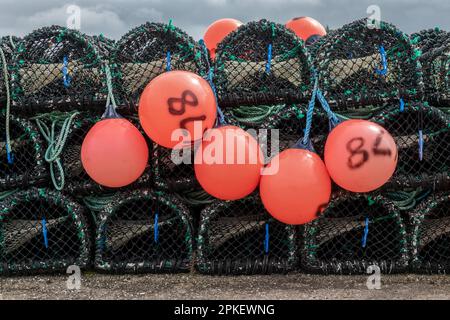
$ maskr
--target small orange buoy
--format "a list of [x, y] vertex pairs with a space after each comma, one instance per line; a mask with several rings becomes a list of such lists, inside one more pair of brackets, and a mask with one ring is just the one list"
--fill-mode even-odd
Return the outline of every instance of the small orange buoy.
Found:
[[301, 225], [309, 222], [317, 218], [320, 213], [325, 209], [329, 202], [331, 194], [331, 181], [325, 166], [323, 162], [317, 154], [303, 149], [297, 149], [294, 148], [285, 150], [273, 158], [269, 164], [263, 171], [260, 184], [260, 194], [262, 202], [269, 213], [276, 219], [284, 223], [294, 225]]
[[377, 124], [366, 120], [358, 120], [354, 119], [345, 121], [334, 128], [327, 138], [324, 157], [327, 168], [331, 177], [338, 185], [347, 190], [354, 192], [367, 192], [375, 190], [385, 184], [393, 174], [396, 168], [398, 157], [397, 147], [393, 138], [384, 128]]
[[145, 139], [138, 129], [129, 121], [120, 117], [114, 112], [115, 116], [103, 119], [94, 125], [89, 131], [84, 139], [81, 150], [81, 158], [82, 164], [88, 175], [96, 182], [101, 185], [114, 188], [126, 186], [137, 180], [143, 173], [147, 165], [149, 151]]
[[294, 18], [290, 20], [286, 23], [286, 27], [294, 32], [297, 36], [303, 40], [308, 43], [313, 41], [310, 39], [315, 39], [319, 37], [322, 37], [326, 35], [326, 29], [316, 20], [312, 18], [308, 17], [297, 17], [299, 18]]
[[224, 200], [235, 200], [243, 198], [253, 192], [258, 186], [263, 165], [263, 155], [257, 140], [248, 133], [240, 128], [233, 126], [227, 125], [212, 129], [205, 133], [205, 136], [200, 149], [196, 153], [194, 166], [197, 179], [206, 192], [217, 198]]
[[207, 47], [210, 53], [211, 59], [215, 59], [215, 55], [218, 44], [230, 33], [234, 31], [242, 25], [242, 22], [235, 19], [225, 18], [227, 19], [221, 19], [214, 22], [208, 27], [204, 35], [204, 40]]
[[139, 102], [139, 117], [141, 125], [148, 136], [156, 143], [167, 148], [183, 147], [183, 143], [188, 144], [201, 139], [204, 131], [214, 126], [216, 119], [216, 103], [214, 94], [208, 82], [196, 74], [185, 71], [169, 71], [158, 76], [151, 81], [146, 87], [141, 95]]

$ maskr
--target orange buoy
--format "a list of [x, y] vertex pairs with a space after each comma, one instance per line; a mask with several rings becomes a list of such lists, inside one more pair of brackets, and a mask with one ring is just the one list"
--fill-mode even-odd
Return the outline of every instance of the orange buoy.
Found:
[[259, 184], [261, 172], [263, 168], [263, 155], [257, 140], [245, 131], [238, 127], [227, 125], [212, 129], [205, 133], [204, 139], [195, 156], [195, 175], [200, 184], [206, 192], [217, 198], [224, 200], [235, 200], [243, 198], [253, 192]]
[[344, 189], [355, 192], [367, 192], [375, 190], [385, 184], [393, 174], [396, 168], [398, 157], [397, 147], [393, 138], [384, 128], [377, 124], [366, 120], [358, 120], [354, 119], [345, 121], [334, 128], [327, 138], [324, 157], [326, 166], [330, 175], [334, 182]]
[[225, 18], [227, 19], [221, 19], [214, 22], [208, 27], [204, 35], [205, 44], [208, 49], [210, 53], [211, 59], [215, 59], [215, 55], [218, 44], [230, 33], [234, 31], [242, 25], [242, 22], [235, 19]]
[[320, 22], [310, 17], [297, 17], [299, 18], [294, 18], [290, 20], [286, 23], [286, 27], [294, 32], [298, 37], [302, 39], [308, 44], [309, 44], [318, 38], [326, 35], [326, 30]]

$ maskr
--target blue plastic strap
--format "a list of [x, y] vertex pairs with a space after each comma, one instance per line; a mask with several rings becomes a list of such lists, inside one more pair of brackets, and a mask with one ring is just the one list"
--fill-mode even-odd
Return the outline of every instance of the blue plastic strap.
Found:
[[65, 56], [63, 58], [63, 66], [62, 70], [63, 74], [63, 82], [65, 87], [67, 88], [70, 86], [71, 82], [71, 78], [68, 74], [68, 58], [69, 57]]
[[42, 233], [43, 235], [45, 248], [48, 249], [48, 239], [47, 234], [48, 232], [47, 227], [47, 223], [45, 218], [43, 218], [41, 222], [42, 226]]
[[364, 248], [366, 247], [367, 239], [369, 231], [369, 219], [370, 218], [366, 217], [365, 222], [364, 232], [362, 240], [362, 247]]
[[401, 98], [400, 99], [400, 112], [404, 112], [404, 109], [405, 105], [404, 100]]
[[157, 213], [155, 214], [154, 223], [154, 242], [157, 244], [159, 241], [159, 214]]
[[8, 164], [11, 165], [14, 163], [14, 156], [8, 143], [6, 144], [7, 160]]
[[269, 44], [268, 49], [267, 61], [266, 68], [266, 73], [269, 74], [270, 74], [271, 68], [272, 52], [272, 44]]
[[423, 159], [423, 148], [424, 144], [423, 135], [423, 131], [421, 130], [419, 130], [419, 142], [418, 140], [419, 146], [419, 160], [422, 161]]
[[265, 228], [265, 232], [264, 249], [266, 254], [270, 253], [269, 252], [269, 244], [270, 238], [269, 227], [269, 223], [266, 223]]
[[382, 69], [375, 69], [376, 73], [380, 75], [385, 76], [386, 75], [388, 70], [387, 69], [387, 61], [386, 54], [385, 50], [383, 46], [380, 46], [379, 49], [380, 54], [381, 58], [382, 65]]
[[323, 95], [321, 90], [319, 88], [317, 91], [317, 97], [322, 107], [327, 114], [330, 122], [330, 131], [340, 123], [341, 121], [331, 109], [326, 99]]
[[168, 51], [166, 57], [166, 71], [171, 71], [171, 53], [172, 52]]

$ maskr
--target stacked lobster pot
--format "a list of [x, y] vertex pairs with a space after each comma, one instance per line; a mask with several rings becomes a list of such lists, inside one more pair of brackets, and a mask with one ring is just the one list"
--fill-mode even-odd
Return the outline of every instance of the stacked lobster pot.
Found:
[[[218, 46], [215, 60], [211, 62], [212, 74], [219, 106], [223, 111], [225, 122], [247, 130], [259, 140], [267, 161], [281, 150], [290, 147], [301, 138], [305, 124], [306, 104], [310, 98], [313, 83], [311, 62], [302, 41], [282, 25], [264, 20], [243, 25], [226, 37]], [[273, 219], [264, 208], [258, 194], [253, 194], [243, 199], [235, 201], [215, 201], [201, 212], [198, 240], [198, 257], [195, 269], [204, 274], [260, 274], [283, 273], [297, 269], [299, 256], [298, 249], [301, 237], [301, 231], [293, 226], [285, 225]]]
[[[414, 41], [390, 24], [382, 22], [378, 25], [371, 25], [364, 19], [347, 25], [324, 37], [314, 45], [314, 67], [317, 73], [318, 85], [329, 104], [341, 119], [366, 119], [382, 125], [393, 137], [398, 147], [398, 163], [395, 173], [385, 186], [369, 194], [348, 193], [336, 187], [329, 206], [321, 217], [306, 227], [304, 244], [301, 249], [302, 267], [312, 272], [354, 274], [366, 273], [370, 266], [378, 266], [383, 273], [405, 272], [411, 269], [412, 261], [417, 261], [418, 250], [411, 240], [421, 222], [420, 210], [429, 198], [441, 191], [449, 189], [450, 180], [448, 147], [449, 139], [449, 116], [423, 99], [424, 89], [420, 49], [415, 46], [420, 40]], [[433, 47], [439, 40], [421, 41], [422, 47]], [[428, 33], [422, 32], [422, 39]]]

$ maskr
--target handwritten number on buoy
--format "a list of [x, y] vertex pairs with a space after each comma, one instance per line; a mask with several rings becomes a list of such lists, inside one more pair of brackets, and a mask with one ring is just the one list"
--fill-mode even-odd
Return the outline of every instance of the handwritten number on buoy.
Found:
[[[194, 107], [198, 106], [198, 99], [196, 95], [191, 91], [189, 90], [185, 90], [182, 94], [181, 98], [176, 98], [172, 97], [168, 99], [169, 112], [173, 115], [182, 115], [184, 114], [186, 110], [186, 106], [190, 106]], [[181, 105], [179, 109], [176, 108], [176, 104], [177, 104]]]
[[[365, 164], [368, 161], [370, 156], [368, 151], [363, 148], [365, 142], [364, 138], [360, 137], [355, 137], [348, 141], [346, 147], [350, 154], [348, 161], [348, 167], [351, 169], [355, 169], [359, 168]], [[384, 149], [380, 148], [381, 143], [383, 138], [384, 131], [380, 131], [378, 135], [375, 140], [372, 150], [373, 155], [378, 156], [391, 156], [393, 152], [389, 149]], [[355, 157], [359, 157], [360, 157], [358, 162], [355, 162]]]
[[[369, 153], [364, 149], [363, 150], [364, 143], [364, 139], [361, 137], [355, 137], [357, 138], [352, 138], [347, 144], [347, 149], [350, 153], [351, 154], [348, 160], [348, 164], [349, 168], [354, 169], [361, 167], [364, 163], [368, 161], [369, 157]], [[359, 156], [360, 154], [360, 161], [356, 162], [354, 162], [355, 157]]]

